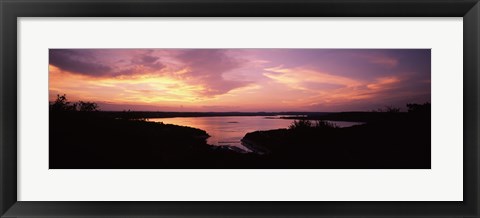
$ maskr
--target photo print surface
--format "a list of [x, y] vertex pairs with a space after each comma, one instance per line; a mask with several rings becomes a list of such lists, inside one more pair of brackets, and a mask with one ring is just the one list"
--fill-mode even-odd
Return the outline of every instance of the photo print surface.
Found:
[[49, 169], [431, 169], [431, 49], [160, 49], [49, 49]]

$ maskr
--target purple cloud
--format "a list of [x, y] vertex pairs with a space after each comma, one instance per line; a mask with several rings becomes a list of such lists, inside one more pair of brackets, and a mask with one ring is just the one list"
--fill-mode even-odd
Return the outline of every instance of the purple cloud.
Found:
[[96, 62], [93, 52], [89, 50], [77, 49], [50, 49], [49, 54], [49, 63], [61, 69], [74, 73], [86, 75], [91, 76], [103, 76], [108, 75], [112, 71], [111, 67], [101, 63]]
[[224, 94], [234, 89], [248, 85], [250, 82], [242, 81], [227, 80], [223, 78], [223, 74], [241, 67], [240, 61], [233, 58], [228, 55], [228, 50], [224, 49], [194, 49], [190, 50], [187, 50], [176, 57], [183, 62], [190, 71], [183, 76], [187, 77], [205, 86], [206, 88], [202, 94], [208, 96]]
[[[50, 49], [49, 54], [49, 64], [56, 66], [62, 70], [77, 74], [94, 77], [122, 76], [123, 75], [141, 74], [151, 72], [159, 71], [166, 66], [159, 61], [159, 57], [153, 56], [153, 50], [143, 50], [139, 53], [130, 52], [130, 50], [124, 50], [108, 49], [102, 50], [92, 49]], [[127, 55], [121, 55], [122, 51], [127, 51]]]
[[159, 57], [153, 55], [154, 50], [148, 50], [143, 53], [136, 55], [133, 56], [131, 60], [131, 63], [134, 65], [138, 65], [147, 67], [151, 69], [158, 70], [159, 70], [165, 67], [165, 65], [158, 61], [159, 59]]

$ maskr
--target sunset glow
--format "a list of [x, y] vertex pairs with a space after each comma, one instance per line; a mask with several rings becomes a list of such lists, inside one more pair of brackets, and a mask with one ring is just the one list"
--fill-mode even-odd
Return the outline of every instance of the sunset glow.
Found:
[[50, 101], [55, 100], [57, 94], [66, 94], [70, 101], [90, 101], [97, 102], [102, 110], [179, 111], [215, 112], [220, 111], [270, 112], [287, 111], [360, 111], [377, 109], [386, 106], [392, 106], [404, 108], [407, 103], [419, 103], [430, 102], [431, 54], [430, 49], [49, 49], [49, 85]]

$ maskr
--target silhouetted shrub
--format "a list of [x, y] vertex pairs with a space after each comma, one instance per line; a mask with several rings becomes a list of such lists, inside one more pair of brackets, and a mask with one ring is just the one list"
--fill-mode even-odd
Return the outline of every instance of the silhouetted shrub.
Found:
[[315, 128], [323, 129], [330, 128], [338, 128], [334, 123], [322, 120], [318, 120], [313, 123], [309, 120], [294, 120], [291, 125], [290, 123], [289, 129], [293, 130], [297, 130]]
[[312, 126], [312, 122], [309, 120], [295, 120], [292, 122], [293, 123], [289, 125], [289, 129], [295, 130], [296, 129], [304, 129], [311, 128]]
[[324, 129], [327, 128], [337, 128], [339, 127], [335, 124], [334, 123], [322, 120], [319, 120], [318, 122], [317, 120], [314, 126], [316, 128], [320, 128]]

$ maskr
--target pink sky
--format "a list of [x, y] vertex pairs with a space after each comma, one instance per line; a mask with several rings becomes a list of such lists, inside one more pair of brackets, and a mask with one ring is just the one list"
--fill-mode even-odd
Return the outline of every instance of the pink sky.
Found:
[[101, 110], [183, 111], [273, 111], [361, 111], [377, 109], [386, 106], [394, 106], [404, 108], [407, 103], [419, 103], [430, 102], [431, 54], [429, 49], [50, 49], [49, 72], [50, 81], [49, 85], [50, 101], [54, 100], [57, 94], [66, 94], [69, 101], [93, 101], [99, 104]]

